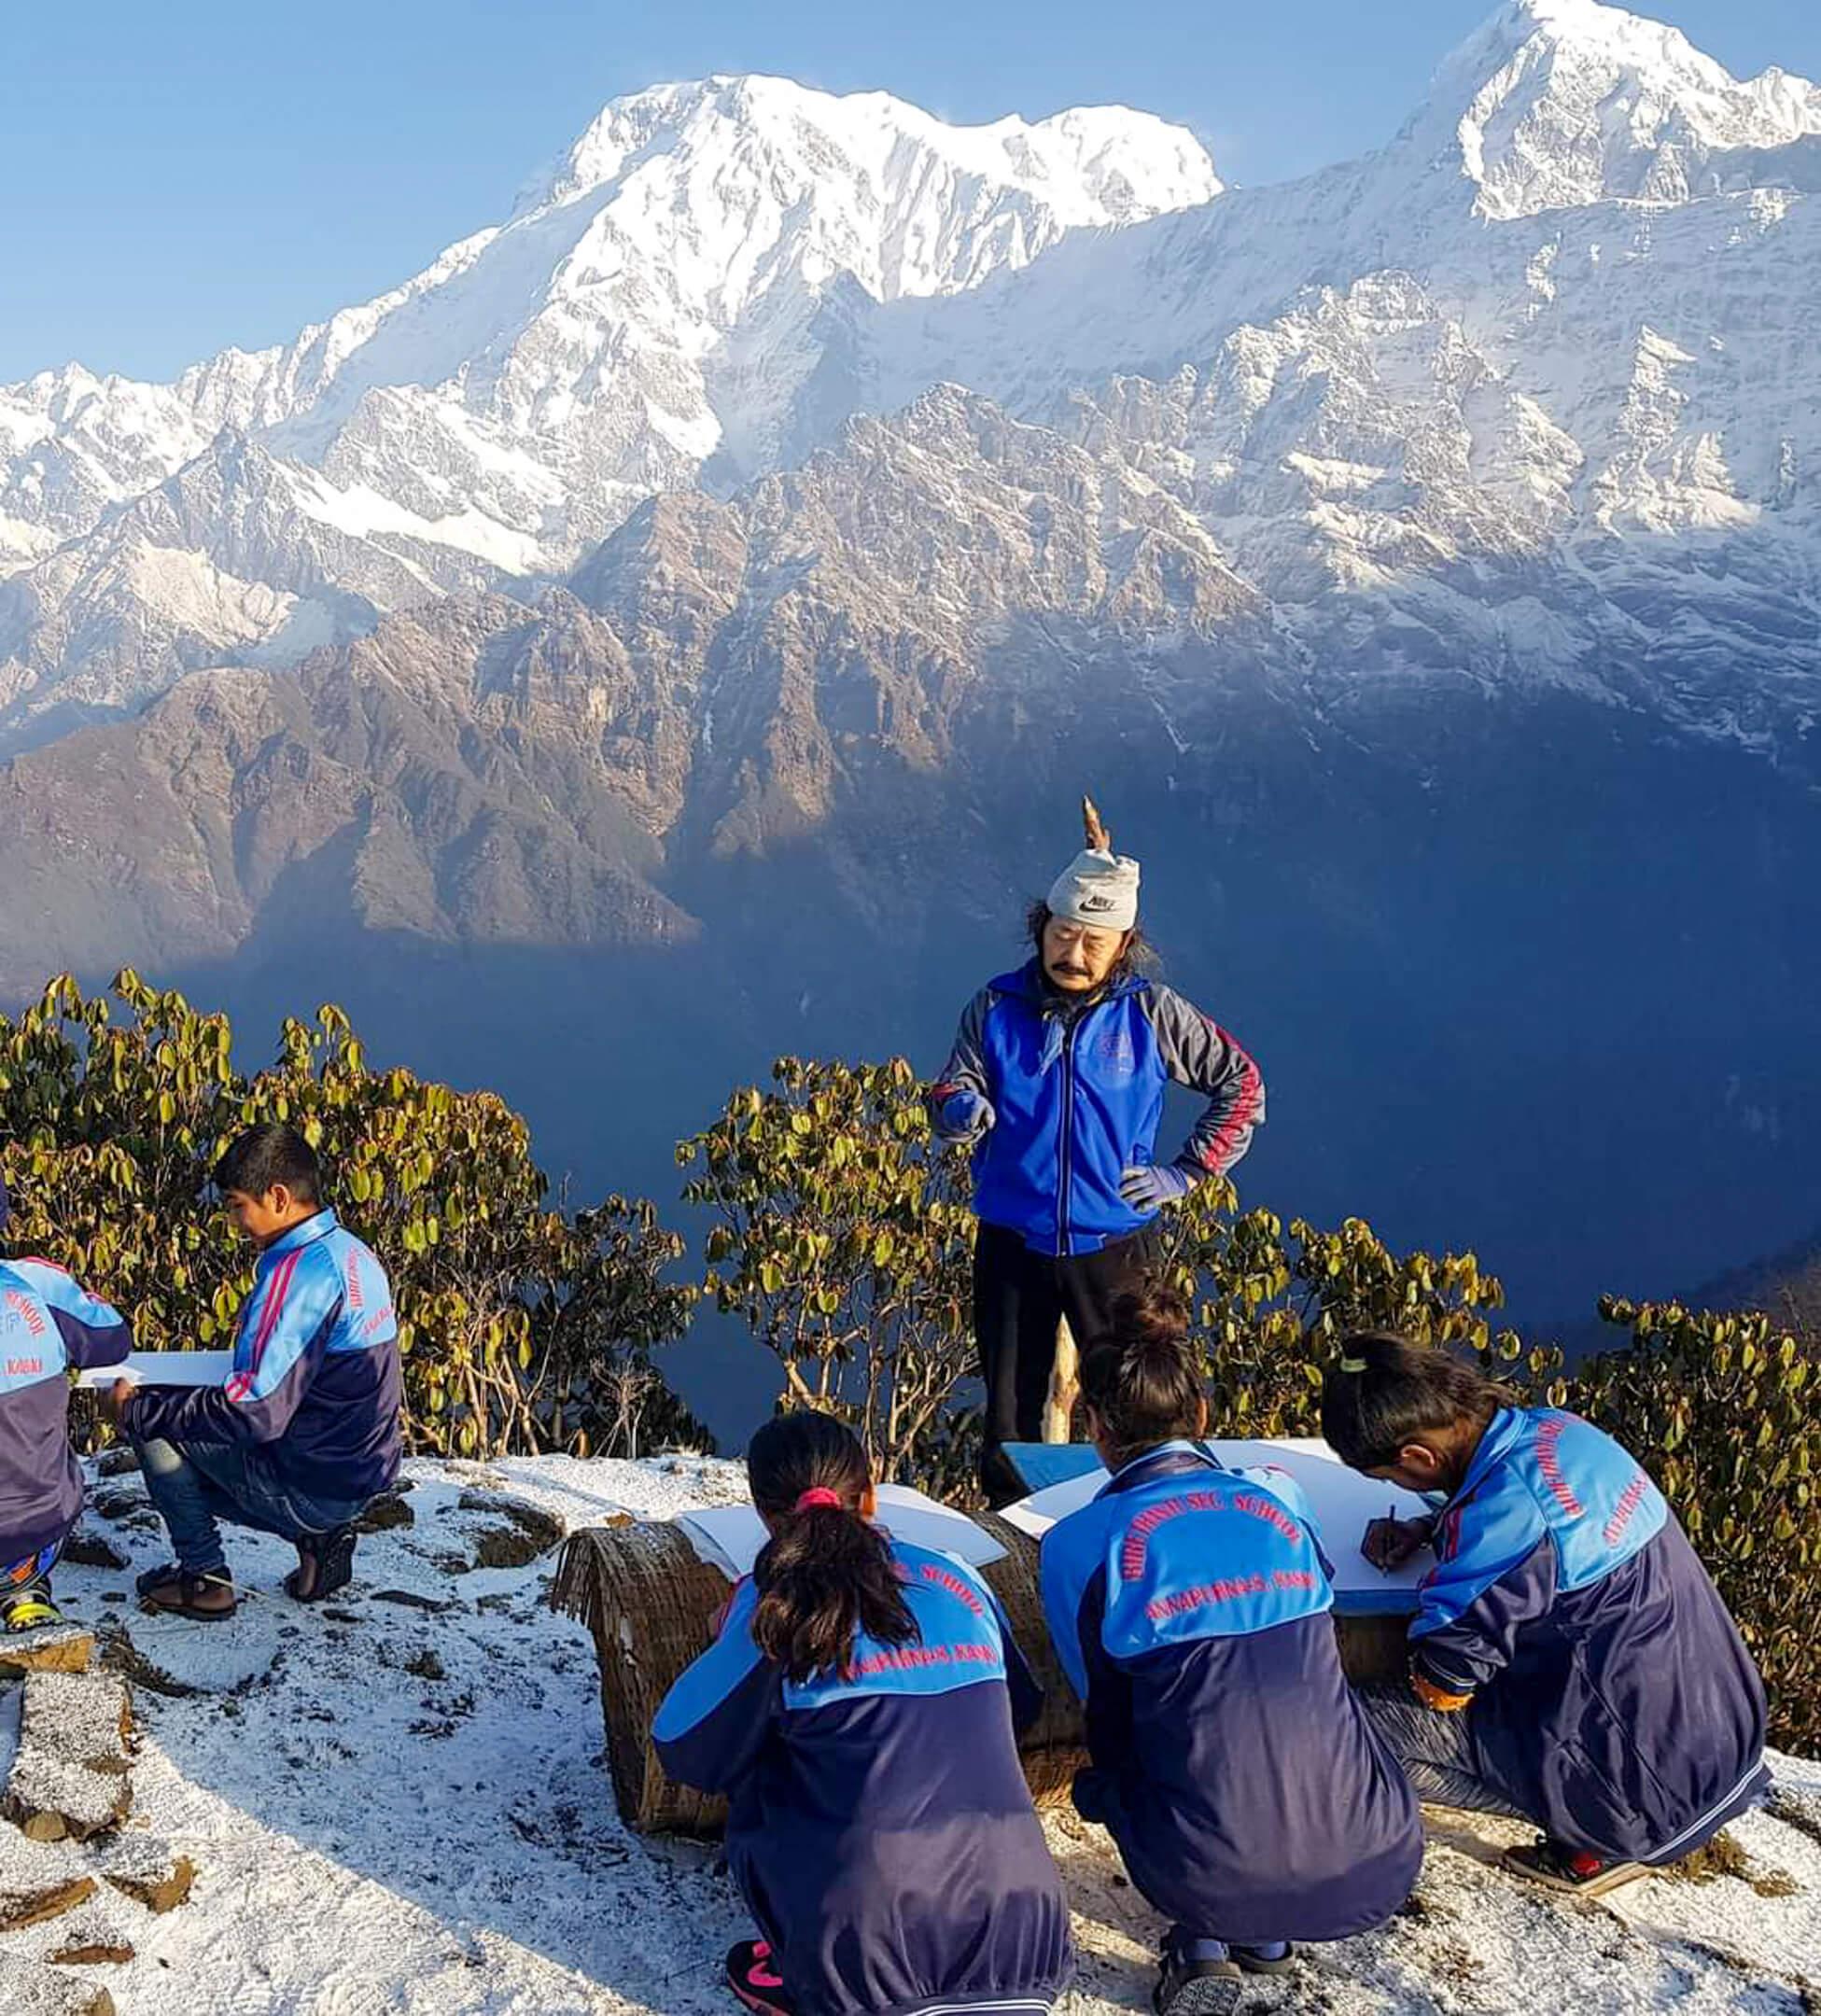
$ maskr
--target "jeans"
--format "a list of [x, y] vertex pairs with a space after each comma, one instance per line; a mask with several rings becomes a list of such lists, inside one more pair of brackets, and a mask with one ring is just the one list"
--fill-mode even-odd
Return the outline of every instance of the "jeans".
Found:
[[1474, 1737], [1471, 1708], [1444, 1713], [1428, 1707], [1405, 1685], [1379, 1685], [1358, 1687], [1354, 1691], [1371, 1725], [1403, 1768], [1419, 1799], [1428, 1802], [1520, 1818], [1533, 1818], [1512, 1803], [1489, 1769]]
[[353, 1521], [365, 1502], [315, 1499], [279, 1477], [265, 1451], [257, 1446], [216, 1445], [182, 1447], [161, 1438], [136, 1444], [148, 1493], [165, 1523], [180, 1565], [189, 1575], [221, 1574], [227, 1564], [217, 1519], [294, 1540]]

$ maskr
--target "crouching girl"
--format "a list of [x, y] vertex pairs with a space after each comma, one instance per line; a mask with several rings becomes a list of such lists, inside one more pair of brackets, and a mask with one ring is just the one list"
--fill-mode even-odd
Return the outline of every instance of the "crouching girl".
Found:
[[1766, 1702], [1759, 1677], [1723, 1603], [1657, 1488], [1632, 1457], [1603, 1433], [1569, 1412], [1519, 1406], [1510, 1392], [1450, 1356], [1383, 1333], [1351, 1337], [1325, 1381], [1322, 1424], [1328, 1442], [1352, 1468], [1444, 1500], [1435, 1521], [1376, 1523], [1366, 1550], [1389, 1566], [1433, 1544], [1436, 1555], [1411, 1630], [1410, 1689], [1374, 1690], [1367, 1705], [1425, 1799], [1530, 1818], [1545, 1830], [1540, 1842], [1507, 1855], [1508, 1866], [1553, 1886], [1593, 1896], [1698, 1847], [1762, 1791]]
[[1228, 1470], [1198, 1441], [1208, 1415], [1183, 1302], [1156, 1292], [1116, 1304], [1110, 1338], [1086, 1354], [1079, 1377], [1087, 1426], [1112, 1477], [1095, 1500], [1053, 1526], [1042, 1543], [1042, 1584], [1053, 1641], [1085, 1703], [1091, 1768], [1077, 1776], [1075, 1800], [1084, 1816], [1106, 1824], [1140, 1892], [1173, 1924], [1164, 1946], [1154, 2001], [1160, 2016], [1221, 2016], [1238, 2004], [1242, 1971], [1273, 1973], [1289, 1966], [1289, 1941], [1339, 1939], [1384, 1923], [1407, 1898], [1422, 1865], [1422, 1837], [1412, 1790], [1351, 1694], [1338, 1659], [1327, 1566], [1300, 1491], [1285, 1472]]
[[727, 1857], [760, 1934], [727, 1955], [729, 1985], [761, 2016], [897, 2016], [989, 2009], [999, 2016], [1041, 2016], [1066, 1986], [1073, 1967], [1066, 1906], [1019, 1764], [1013, 1717], [1034, 1715], [1039, 1698], [991, 1592], [971, 1569], [950, 1557], [897, 1542], [871, 1523], [875, 1501], [866, 1458], [851, 1432], [832, 1418], [805, 1411], [771, 1421], [754, 1435], [747, 1458], [753, 1501], [773, 1537], [735, 1593], [716, 1643], [680, 1676], [660, 1709], [652, 1733], [664, 1768], [682, 1783], [730, 1796]]

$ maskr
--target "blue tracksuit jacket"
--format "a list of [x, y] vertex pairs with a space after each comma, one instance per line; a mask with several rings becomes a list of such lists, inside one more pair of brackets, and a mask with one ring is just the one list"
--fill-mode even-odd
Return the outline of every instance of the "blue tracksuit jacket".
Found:
[[1040, 1699], [994, 1597], [974, 1571], [951, 1557], [894, 1541], [892, 1549], [921, 1638], [899, 1649], [859, 1638], [852, 1675], [793, 1686], [757, 1650], [749, 1631], [758, 1594], [749, 1579], [737, 1587], [717, 1641], [677, 1681], [656, 1716], [652, 1738], [665, 1769], [682, 1783], [730, 1796], [727, 1849], [732, 1870], [803, 2016], [884, 2016], [988, 2007], [1008, 2016], [1049, 2007], [1073, 1971], [1068, 1912], [1018, 1760], [1013, 1715], [1033, 1715]]
[[1691, 1852], [1757, 1796], [1764, 1783], [1765, 1697], [1758, 1673], [1723, 1603], [1657, 1488], [1628, 1452], [1590, 1424], [1562, 1410], [1503, 1408], [1489, 1425], [1462, 1487], [1436, 1521], [1436, 1565], [1424, 1583], [1411, 1635], [1414, 1670], [1442, 1693], [1468, 1697], [1476, 1749], [1510, 1800], [1570, 1847], [1613, 1859], [1667, 1861]]
[[77, 1520], [83, 1500], [83, 1481], [67, 1435], [68, 1368], [118, 1365], [131, 1350], [131, 1329], [114, 1308], [87, 1294], [65, 1271], [42, 1259], [0, 1262], [0, 1567], [10, 1565], [62, 1539]]
[[1198, 1176], [1224, 1173], [1240, 1159], [1265, 1116], [1264, 1080], [1254, 1061], [1216, 1024], [1173, 990], [1140, 977], [1123, 979], [1085, 1007], [1047, 987], [1036, 959], [994, 980], [967, 1005], [949, 1060], [928, 1096], [939, 1129], [942, 1105], [958, 1091], [973, 1090], [991, 1102], [996, 1122], [974, 1150], [975, 1211], [984, 1222], [1016, 1231], [1032, 1250], [1061, 1256], [1091, 1253], [1154, 1222], [1156, 1212], [1135, 1211], [1119, 1194], [1125, 1169], [1153, 1162], [1167, 1084], [1173, 1081], [1205, 1095], [1210, 1102], [1177, 1162]]
[[385, 1271], [370, 1249], [340, 1226], [333, 1211], [325, 1210], [288, 1231], [259, 1253], [252, 1293], [241, 1310], [231, 1376], [225, 1388], [145, 1388], [130, 1399], [123, 1419], [135, 1440], [164, 1438], [176, 1445], [260, 1444], [279, 1477], [319, 1504], [361, 1504], [395, 1481], [400, 1460], [400, 1368], [391, 1291]]
[[1044, 1534], [1040, 1563], [1044, 1603], [1057, 1653], [1085, 1702], [1092, 1769], [1077, 1778], [1076, 1805], [1112, 1831], [1137, 1888], [1189, 1935], [1242, 1943], [1342, 1939], [1384, 1922], [1408, 1896], [1422, 1865], [1422, 1840], [1416, 1802], [1405, 1776], [1354, 1702], [1339, 1663], [1327, 1565], [1298, 1486], [1279, 1470], [1230, 1471], [1198, 1445], [1175, 1440], [1126, 1465], [1096, 1497]]

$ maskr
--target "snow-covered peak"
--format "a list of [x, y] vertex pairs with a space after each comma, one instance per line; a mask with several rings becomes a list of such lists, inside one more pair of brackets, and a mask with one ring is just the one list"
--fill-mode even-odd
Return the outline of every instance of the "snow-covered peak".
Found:
[[1777, 147], [1821, 130], [1821, 89], [1775, 68], [1742, 82], [1671, 26], [1591, 0], [1510, 0], [1443, 63], [1416, 130], [1450, 129], [1464, 172], [1478, 187], [1474, 208], [1485, 217], [1508, 218], [1613, 198], [1655, 202], [1684, 202], [1713, 180], [1712, 157], [1738, 150]]

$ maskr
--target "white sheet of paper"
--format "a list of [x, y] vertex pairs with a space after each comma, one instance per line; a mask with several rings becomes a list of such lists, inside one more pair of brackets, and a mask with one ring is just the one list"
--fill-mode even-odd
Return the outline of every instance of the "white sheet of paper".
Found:
[[[907, 1487], [886, 1484], [878, 1489], [878, 1523], [906, 1543], [956, 1555], [977, 1568], [1002, 1558], [1006, 1550], [965, 1515]], [[748, 1575], [769, 1534], [751, 1505], [699, 1509], [677, 1515], [677, 1523], [684, 1529], [698, 1557], [735, 1582]]]
[[[1358, 1548], [1368, 1522], [1389, 1515], [1407, 1519], [1431, 1517], [1431, 1508], [1418, 1496], [1348, 1469], [1320, 1438], [1278, 1439], [1210, 1439], [1209, 1447], [1222, 1462], [1235, 1468], [1278, 1467], [1294, 1477], [1308, 1498], [1325, 1551], [1334, 1565], [1336, 1591], [1371, 1593], [1415, 1589], [1432, 1562], [1425, 1553], [1389, 1575], [1367, 1562]], [[1099, 1468], [1032, 1495], [1005, 1509], [1002, 1517], [1038, 1539], [1057, 1521], [1092, 1500], [1107, 1480], [1106, 1470]]]
[[224, 1386], [232, 1372], [231, 1350], [161, 1352], [133, 1352], [119, 1365], [82, 1369], [76, 1381], [81, 1387], [104, 1388], [123, 1378], [137, 1383], [180, 1387]]

